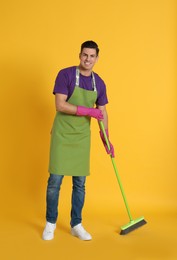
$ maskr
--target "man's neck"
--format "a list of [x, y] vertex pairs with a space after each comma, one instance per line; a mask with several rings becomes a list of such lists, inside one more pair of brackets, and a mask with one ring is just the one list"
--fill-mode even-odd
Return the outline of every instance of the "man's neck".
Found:
[[89, 70], [83, 69], [79, 66], [78, 66], [80, 73], [84, 76], [90, 76], [92, 72], [92, 70]]

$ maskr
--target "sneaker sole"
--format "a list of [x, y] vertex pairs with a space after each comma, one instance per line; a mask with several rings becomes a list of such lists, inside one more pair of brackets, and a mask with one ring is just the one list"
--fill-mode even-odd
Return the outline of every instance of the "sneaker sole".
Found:
[[87, 239], [85, 239], [79, 236], [72, 230], [71, 231], [71, 235], [73, 235], [73, 236], [78, 238], [83, 241], [88, 241], [92, 240], [92, 237], [91, 237]]

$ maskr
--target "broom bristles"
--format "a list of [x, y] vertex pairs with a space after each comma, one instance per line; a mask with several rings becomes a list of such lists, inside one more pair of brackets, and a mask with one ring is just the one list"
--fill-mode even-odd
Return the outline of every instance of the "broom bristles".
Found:
[[140, 220], [139, 222], [131, 224], [131, 223], [125, 228], [121, 230], [120, 235], [125, 235], [134, 230], [146, 224], [147, 222], [143, 219], [144, 220]]

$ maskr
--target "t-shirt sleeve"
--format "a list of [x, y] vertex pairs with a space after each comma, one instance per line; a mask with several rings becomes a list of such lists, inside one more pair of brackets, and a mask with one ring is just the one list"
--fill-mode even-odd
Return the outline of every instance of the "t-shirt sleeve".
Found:
[[59, 71], [59, 72], [56, 78], [53, 91], [53, 94], [59, 93], [60, 94], [64, 94], [68, 96], [68, 77], [67, 73], [63, 70]]
[[98, 95], [96, 103], [96, 105], [101, 106], [103, 106], [107, 104], [108, 102], [108, 100], [106, 90], [106, 86], [103, 80], [100, 80], [99, 84]]

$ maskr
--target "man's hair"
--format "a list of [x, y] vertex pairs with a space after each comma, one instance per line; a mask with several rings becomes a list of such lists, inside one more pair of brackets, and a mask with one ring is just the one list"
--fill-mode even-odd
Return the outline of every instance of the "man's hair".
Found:
[[85, 48], [91, 48], [96, 50], [97, 57], [99, 53], [99, 49], [97, 43], [93, 41], [85, 41], [85, 42], [81, 44], [81, 53], [84, 47]]

